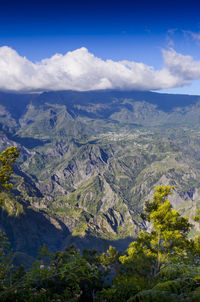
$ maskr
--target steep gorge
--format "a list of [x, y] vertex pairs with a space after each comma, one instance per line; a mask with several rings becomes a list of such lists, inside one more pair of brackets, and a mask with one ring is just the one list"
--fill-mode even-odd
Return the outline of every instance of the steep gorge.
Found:
[[0, 151], [14, 144], [20, 148], [20, 155], [12, 181], [14, 185], [13, 193], [19, 202], [24, 206], [25, 214], [15, 219], [2, 213], [1, 227], [8, 231], [8, 235], [17, 251], [34, 255], [43, 242], [52, 250], [64, 248], [65, 244], [76, 243], [79, 247], [90, 246], [103, 248], [106, 242], [111, 241], [119, 247], [125, 247], [128, 242], [136, 237], [140, 229], [146, 227], [140, 216], [145, 201], [151, 198], [154, 189], [158, 184], [175, 185], [175, 191], [171, 198], [174, 206], [178, 208], [186, 215], [192, 216], [195, 209], [200, 206], [200, 166], [199, 162], [200, 146], [200, 113], [199, 98], [194, 96], [177, 96], [165, 95], [148, 92], [131, 92], [101, 91], [86, 93], [70, 92], [45, 93], [38, 95], [15, 95], [0, 93]]

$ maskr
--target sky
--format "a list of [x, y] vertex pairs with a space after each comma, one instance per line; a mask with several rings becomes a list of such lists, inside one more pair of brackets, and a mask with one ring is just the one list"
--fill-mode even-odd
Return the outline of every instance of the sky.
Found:
[[200, 4], [193, 0], [189, 1], [174, 0], [165, 1], [103, 0], [67, 1], [54, 0], [42, 1], [0, 0], [0, 90], [26, 92], [38, 92], [46, 90], [63, 90], [68, 89], [79, 90], [110, 89], [130, 89], [151, 90], [172, 93], [200, 94]]

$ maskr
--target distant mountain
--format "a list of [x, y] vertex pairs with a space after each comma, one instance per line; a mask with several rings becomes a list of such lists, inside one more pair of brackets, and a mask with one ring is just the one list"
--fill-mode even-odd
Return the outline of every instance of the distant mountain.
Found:
[[73, 91], [47, 92], [40, 94], [16, 94], [0, 93], [0, 151], [13, 144], [17, 144], [21, 152], [13, 179], [15, 196], [24, 207], [26, 214], [14, 219], [3, 212], [0, 224], [7, 232], [16, 251], [34, 255], [43, 242], [53, 250], [62, 248], [67, 244], [74, 243], [81, 247], [88, 246], [103, 247], [106, 241], [123, 247], [135, 237], [141, 229], [147, 227], [140, 217], [145, 201], [151, 198], [154, 189], [158, 184], [175, 185], [175, 191], [171, 198], [173, 203], [183, 214], [187, 214], [191, 217], [200, 204], [200, 96], [160, 94], [161, 93], [134, 91], [110, 91], [77, 92]]

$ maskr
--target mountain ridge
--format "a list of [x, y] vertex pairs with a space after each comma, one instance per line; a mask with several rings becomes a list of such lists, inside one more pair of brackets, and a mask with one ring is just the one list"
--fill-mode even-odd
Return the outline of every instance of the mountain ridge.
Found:
[[[164, 95], [152, 92], [131, 91], [107, 91], [85, 92], [63, 91], [45, 93], [38, 95], [20, 95], [0, 93], [0, 151], [13, 144], [17, 145], [21, 154], [12, 180], [16, 197], [27, 209], [31, 207], [32, 211], [41, 211], [53, 224], [56, 219], [62, 222], [69, 231], [62, 234], [63, 242], [74, 242], [82, 247], [82, 242], [91, 236], [100, 240], [114, 241], [135, 239], [140, 230], [147, 227], [140, 217], [145, 201], [150, 199], [156, 186], [162, 184], [176, 186], [172, 199], [173, 205], [191, 217], [196, 208], [200, 207], [200, 167], [199, 163], [200, 133], [200, 109], [199, 96]], [[32, 236], [36, 251], [43, 243], [33, 239], [39, 236], [33, 232]], [[14, 240], [11, 235], [15, 247], [17, 240], [17, 234]], [[45, 234], [41, 234], [40, 238], [44, 238]], [[6, 225], [0, 225], [4, 230]], [[186, 203], [183, 211], [182, 205]], [[27, 252], [31, 249], [29, 245]]]

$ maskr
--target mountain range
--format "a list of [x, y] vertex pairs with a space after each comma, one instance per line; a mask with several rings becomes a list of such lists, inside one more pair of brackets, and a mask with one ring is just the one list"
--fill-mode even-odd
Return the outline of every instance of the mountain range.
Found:
[[[143, 91], [126, 91], [106, 90], [85, 92], [69, 91], [47, 92], [39, 94], [19, 94], [0, 92], [0, 152], [11, 145], [17, 145], [20, 151], [20, 157], [15, 165], [12, 180], [14, 186], [11, 201], [6, 202], [6, 208], [1, 210], [0, 227], [5, 230], [18, 256], [17, 261], [23, 261], [23, 257], [35, 257], [42, 244], [54, 251], [72, 243], [80, 248], [91, 247], [103, 249], [106, 244], [112, 244], [124, 250], [130, 241], [134, 240], [140, 231], [149, 227], [142, 219], [141, 215], [145, 202], [151, 199], [155, 187], [162, 184], [174, 186], [174, 192], [170, 200], [180, 213], [192, 217], [196, 209], [200, 207], [200, 96], [174, 95]], [[16, 216], [16, 209], [19, 205], [23, 210]], [[195, 235], [195, 227], [190, 235]]]

